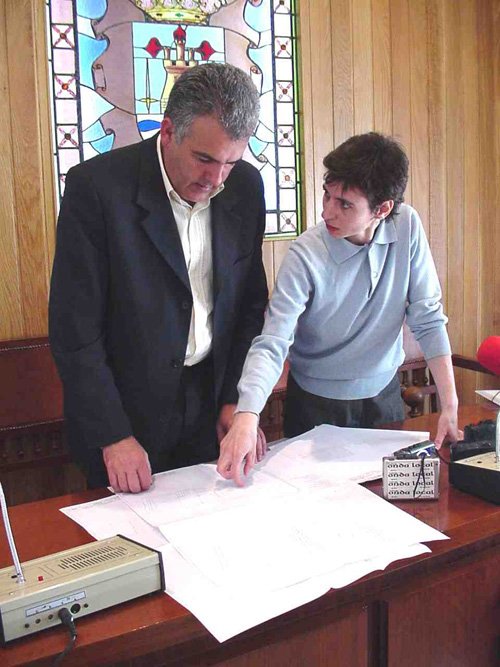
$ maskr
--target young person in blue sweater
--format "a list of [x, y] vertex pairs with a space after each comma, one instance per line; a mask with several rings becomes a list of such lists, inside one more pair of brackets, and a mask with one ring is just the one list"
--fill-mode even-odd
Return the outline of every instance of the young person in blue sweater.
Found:
[[408, 178], [408, 159], [402, 147], [392, 138], [372, 132], [352, 137], [326, 156], [322, 222], [304, 233], [293, 243], [280, 268], [261, 335], [255, 338], [249, 351], [238, 387], [239, 400], [232, 427], [222, 441], [217, 470], [222, 476], [243, 485], [243, 477], [264, 454], [262, 445], [257, 449], [258, 417], [282, 371], [287, 355], [290, 365], [284, 421], [285, 436], [292, 437], [323, 423], [352, 427], [372, 427], [404, 418], [397, 370], [403, 360], [402, 329], [405, 320], [419, 343], [435, 380], [441, 404], [441, 411], [435, 442], [439, 447], [445, 438], [458, 439], [457, 418], [458, 403], [451, 360], [451, 352], [441, 300], [441, 289], [429, 247], [418, 213], [402, 201]]

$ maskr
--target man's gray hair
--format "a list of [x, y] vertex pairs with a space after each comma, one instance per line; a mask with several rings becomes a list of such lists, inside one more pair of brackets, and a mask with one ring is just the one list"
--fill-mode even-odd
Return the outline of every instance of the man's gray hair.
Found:
[[246, 139], [254, 132], [259, 116], [259, 94], [250, 77], [240, 69], [230, 64], [208, 63], [187, 70], [176, 81], [170, 93], [165, 113], [173, 122], [175, 139], [178, 143], [186, 136], [195, 118], [206, 115], [214, 115], [230, 138], [234, 140]]

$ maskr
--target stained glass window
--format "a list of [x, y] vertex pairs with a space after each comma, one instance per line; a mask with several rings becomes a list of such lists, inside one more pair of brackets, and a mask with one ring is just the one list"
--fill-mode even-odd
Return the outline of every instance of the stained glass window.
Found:
[[53, 146], [57, 193], [62, 197], [66, 172], [74, 165], [100, 153], [150, 137], [158, 131], [170, 90], [176, 77], [186, 69], [211, 61], [232, 63], [250, 74], [261, 95], [260, 121], [243, 157], [258, 168], [264, 181], [267, 212], [266, 235], [271, 238], [296, 236], [300, 229], [300, 186], [296, 38], [296, 0], [46, 0], [50, 84], [53, 112]]

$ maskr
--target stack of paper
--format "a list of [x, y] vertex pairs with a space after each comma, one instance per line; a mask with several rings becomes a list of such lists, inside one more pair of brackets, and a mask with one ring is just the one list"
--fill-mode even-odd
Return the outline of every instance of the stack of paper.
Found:
[[500, 390], [476, 390], [476, 393], [486, 399], [500, 406]]
[[167, 592], [187, 608], [221, 641], [322, 595], [330, 588], [343, 586], [398, 559], [430, 551], [420, 543], [447, 538], [443, 534], [422, 523], [354, 482], [380, 477], [382, 456], [427, 437], [428, 433], [350, 429], [322, 426], [300, 437], [278, 444], [251, 475], [245, 488], [238, 488], [218, 475], [214, 465], [204, 464], [155, 475], [153, 487], [142, 494], [124, 494], [61, 510], [98, 539], [119, 533], [160, 550], [164, 561]]

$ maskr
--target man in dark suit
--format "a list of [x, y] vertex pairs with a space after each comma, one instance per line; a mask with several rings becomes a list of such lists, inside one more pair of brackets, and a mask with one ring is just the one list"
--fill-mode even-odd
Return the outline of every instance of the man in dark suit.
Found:
[[[230, 426], [237, 398], [236, 386], [250, 342], [261, 331], [267, 291], [261, 248], [265, 224], [265, 207], [262, 181], [256, 169], [241, 159], [258, 119], [258, 94], [249, 77], [232, 65], [208, 64], [186, 71], [173, 86], [159, 135], [144, 142], [106, 153], [70, 169], [59, 216], [49, 309], [49, 333], [53, 353], [62, 380], [70, 451], [85, 473], [90, 486], [112, 485], [115, 490], [136, 492], [150, 488], [152, 473], [215, 459], [218, 454], [218, 443]], [[259, 457], [266, 445], [261, 435]]]

